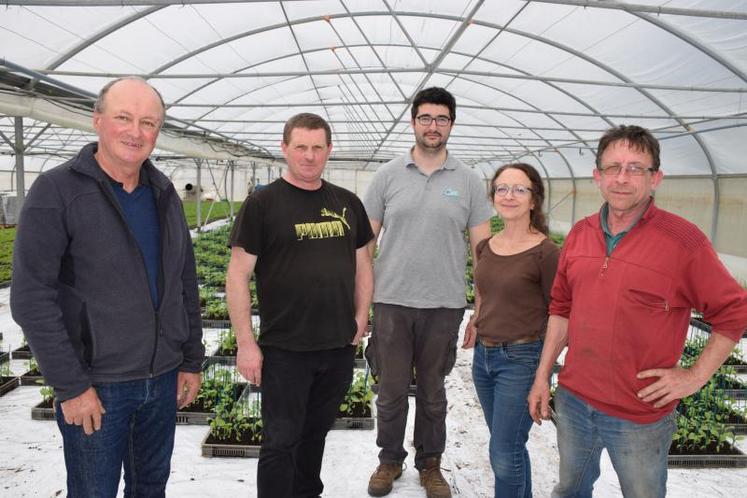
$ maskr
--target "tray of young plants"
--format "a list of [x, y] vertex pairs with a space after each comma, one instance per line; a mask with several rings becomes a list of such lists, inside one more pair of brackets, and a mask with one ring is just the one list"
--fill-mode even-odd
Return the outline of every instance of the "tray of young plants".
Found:
[[356, 351], [354, 359], [354, 368], [362, 369], [366, 368], [367, 363], [364, 354], [365, 345], [364, 347], [365, 340], [361, 340], [356, 347]]
[[22, 345], [15, 349], [11, 353], [12, 359], [31, 359], [33, 356], [29, 346], [24, 339]]
[[364, 372], [356, 372], [352, 383], [338, 411], [337, 417], [333, 425], [332, 429], [374, 429], [374, 419], [372, 416], [372, 404], [373, 392], [369, 383], [370, 376], [367, 370]]
[[20, 382], [22, 386], [33, 386], [42, 385], [44, 381], [43, 377], [40, 371], [36, 361], [32, 356], [26, 363], [26, 372], [20, 376]]
[[202, 442], [202, 456], [209, 457], [233, 457], [258, 458], [262, 439], [261, 398], [261, 393], [254, 392], [248, 387], [237, 401], [230, 406], [223, 405], [217, 406], [215, 417], [210, 420], [210, 430]]
[[44, 385], [40, 388], [40, 393], [42, 397], [41, 402], [31, 408], [31, 418], [34, 420], [48, 421], [55, 420], [54, 397], [54, 391], [52, 387]]
[[[718, 374], [711, 378], [707, 384], [693, 395], [683, 398], [678, 405], [676, 418], [677, 428], [669, 451], [668, 466], [673, 468], [678, 467], [747, 467], [747, 456], [735, 446], [736, 438], [734, 419], [740, 419], [744, 422], [745, 410], [739, 408], [734, 399], [719, 384]], [[682, 365], [687, 368], [694, 362], [694, 358], [683, 356]]]
[[231, 328], [221, 329], [218, 335], [218, 346], [208, 358], [214, 358], [224, 364], [235, 365], [238, 346], [234, 330]]
[[[736, 347], [724, 363], [714, 375], [717, 387], [723, 389], [726, 396], [737, 400], [743, 400], [747, 399], [747, 384], [739, 378], [739, 374], [745, 372], [740, 368], [745, 364], [739, 347]], [[693, 336], [686, 341], [682, 357], [684, 362], [691, 362], [699, 357], [708, 341], [709, 337], [705, 335], [699, 334]]]
[[9, 361], [4, 363], [0, 363], [0, 397], [11, 391], [20, 385], [20, 379], [12, 374]]
[[176, 424], [208, 425], [210, 418], [214, 417], [219, 406], [230, 406], [237, 401], [247, 384], [239, 381], [238, 373], [235, 369], [216, 363], [208, 362], [202, 372], [202, 380], [199, 392], [194, 402], [178, 410], [176, 416]]

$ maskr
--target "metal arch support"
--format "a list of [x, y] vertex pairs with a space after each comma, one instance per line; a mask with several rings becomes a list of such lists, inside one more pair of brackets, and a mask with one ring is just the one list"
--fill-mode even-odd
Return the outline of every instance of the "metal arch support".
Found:
[[14, 140], [15, 160], [16, 182], [16, 224], [19, 220], [21, 211], [25, 198], [25, 168], [24, 153], [25, 149], [23, 131], [23, 118], [17, 115], [14, 119], [15, 135]]
[[162, 5], [158, 6], [151, 6], [130, 16], [120, 20], [113, 24], [104, 28], [100, 31], [82, 41], [77, 45], [73, 47], [48, 64], [47, 69], [54, 70], [74, 56], [115, 31], [153, 13], [166, 7], [168, 5]]
[[[576, 218], [576, 180], [575, 175], [569, 161], [562, 152], [557, 151], [568, 169], [573, 185], [572, 208], [572, 215], [571, 224], [574, 225]], [[524, 145], [525, 150], [539, 162], [548, 179], [548, 186], [550, 186], [549, 175], [541, 159], [534, 155], [534, 151], [531, 151]], [[478, 85], [486, 86], [501, 94], [509, 95], [506, 91], [492, 87], [482, 82], [471, 80], [465, 77], [464, 79]], [[560, 126], [573, 135], [576, 134], [569, 130], [553, 116], [548, 114], [547, 118], [559, 124]], [[512, 97], [522, 102], [530, 108], [538, 109], [534, 105], [516, 96], [512, 95]], [[535, 134], [538, 138], [546, 143], [550, 148], [554, 148], [550, 142], [543, 138], [537, 133], [530, 129], [529, 131]], [[520, 120], [510, 115], [504, 115], [508, 118], [520, 124], [525, 125]], [[514, 157], [516, 155], [509, 154]]]
[[[464, 32], [473, 20], [475, 15], [484, 2], [484, 0], [479, 0], [472, 8], [467, 16], [457, 20], [461, 23], [459, 26], [432, 63], [426, 66], [427, 70], [421, 81], [413, 91], [409, 101], [424, 87], [426, 82], [430, 79], [451, 49], [461, 37]], [[375, 156], [381, 149], [384, 143], [391, 134], [407, 112], [409, 106], [405, 106], [403, 110], [387, 131], [372, 154], [369, 156], [369, 161], [373, 160]], [[400, 23], [396, 13], [392, 11], [388, 4], [385, 0], [385, 3], [390, 12], [415, 50], [420, 54], [415, 43], [414, 43], [405, 29]]]
[[[693, 38], [663, 21], [647, 14], [643, 14], [635, 13], [635, 15], [668, 32], [696, 48], [720, 64], [741, 79], [742, 81], [747, 83], [747, 75], [728, 61]], [[704, 142], [700, 136], [696, 134], [693, 138], [700, 147], [706, 157], [707, 163], [711, 171], [711, 177], [713, 185], [714, 199], [712, 213], [712, 223], [710, 237], [715, 244], [717, 233], [717, 227], [720, 205], [720, 192], [719, 177], [709, 148]]]
[[660, 15], [667, 15], [715, 18], [724, 19], [747, 20], [747, 14], [738, 12], [682, 8], [626, 3], [614, 1], [574, 0], [528, 0], [537, 3], [546, 3], [590, 8], [623, 10], [630, 13], [643, 12]]
[[235, 182], [235, 171], [236, 163], [233, 159], [228, 161], [228, 166], [230, 169], [230, 195], [228, 199], [229, 205], [230, 219], [233, 220], [234, 218], [234, 207], [233, 207], [235, 191], [234, 192]]
[[201, 170], [202, 160], [195, 157], [194, 161], [196, 165], [196, 197], [196, 229], [197, 233], [201, 233], [201, 192], [202, 188], [201, 183]]

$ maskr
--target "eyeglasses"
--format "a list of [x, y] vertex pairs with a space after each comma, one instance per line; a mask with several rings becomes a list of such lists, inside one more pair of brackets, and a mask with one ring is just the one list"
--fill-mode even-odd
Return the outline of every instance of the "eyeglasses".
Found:
[[618, 176], [623, 169], [629, 176], [641, 176], [648, 172], [653, 172], [656, 170], [651, 167], [646, 167], [638, 163], [629, 163], [624, 165], [618, 164], [605, 165], [599, 168], [602, 173], [606, 176]]
[[497, 195], [499, 197], [505, 197], [510, 191], [514, 197], [521, 198], [526, 197], [529, 193], [533, 191], [531, 188], [520, 184], [517, 184], [510, 186], [506, 184], [497, 184], [494, 189], [494, 195]]
[[430, 126], [433, 121], [435, 120], [437, 126], [442, 127], [447, 126], [451, 122], [451, 118], [447, 116], [441, 115], [435, 117], [428, 114], [424, 114], [416, 117], [418, 123], [424, 126]]

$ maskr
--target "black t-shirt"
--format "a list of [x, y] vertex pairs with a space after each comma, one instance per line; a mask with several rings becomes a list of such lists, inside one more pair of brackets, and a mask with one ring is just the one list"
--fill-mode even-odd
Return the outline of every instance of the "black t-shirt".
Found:
[[240, 247], [257, 257], [255, 271], [260, 312], [260, 329], [259, 344], [295, 351], [311, 351], [337, 348], [350, 344], [356, 332], [354, 292], [356, 267], [356, 250], [366, 245], [374, 237], [365, 210], [356, 194], [324, 181], [319, 189], [311, 191], [297, 188], [281, 178], [246, 198], [230, 235], [230, 245]]

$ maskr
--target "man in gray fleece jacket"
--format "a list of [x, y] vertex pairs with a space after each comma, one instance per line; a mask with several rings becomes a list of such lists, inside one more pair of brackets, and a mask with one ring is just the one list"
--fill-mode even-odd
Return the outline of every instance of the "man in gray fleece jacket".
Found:
[[107, 84], [101, 91], [94, 110], [93, 123], [100, 141], [87, 145], [71, 160], [39, 176], [31, 187], [20, 215], [14, 252], [11, 304], [13, 318], [22, 328], [47, 383], [55, 389], [57, 423], [62, 434], [67, 472], [68, 497], [116, 497], [123, 465], [125, 478], [125, 496], [164, 496], [174, 441], [176, 408], [193, 402], [199, 389], [201, 364], [204, 353], [194, 257], [190, 236], [179, 198], [172, 183], [148, 161], [166, 114], [161, 94], [143, 80], [129, 76]]

